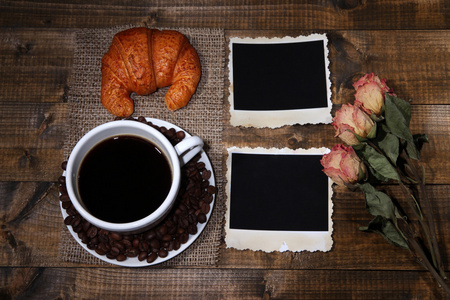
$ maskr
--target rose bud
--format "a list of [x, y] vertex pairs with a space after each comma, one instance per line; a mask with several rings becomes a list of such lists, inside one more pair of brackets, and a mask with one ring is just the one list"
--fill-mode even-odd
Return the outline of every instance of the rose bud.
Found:
[[355, 104], [362, 109], [371, 116], [372, 113], [378, 116], [381, 116], [382, 108], [384, 103], [385, 93], [388, 93], [394, 96], [393, 90], [388, 87], [386, 83], [386, 79], [381, 79], [373, 73], [365, 75], [352, 85], [356, 89], [355, 98]]
[[322, 166], [324, 167], [323, 171], [326, 175], [332, 179], [332, 181], [339, 185], [344, 186], [348, 184], [352, 184], [357, 182], [364, 178], [366, 174], [366, 168], [359, 158], [356, 154], [352, 147], [347, 147], [341, 144], [338, 144], [333, 147], [330, 153], [323, 155], [321, 162]]
[[358, 107], [350, 104], [344, 104], [336, 113], [335, 118], [334, 116], [332, 124], [336, 131], [336, 136], [342, 139], [346, 144], [350, 145], [354, 145], [359, 143], [359, 141], [355, 135], [355, 134], [362, 138], [366, 138], [367, 137], [372, 138], [374, 133], [373, 130], [375, 130], [375, 125], [371, 118]]

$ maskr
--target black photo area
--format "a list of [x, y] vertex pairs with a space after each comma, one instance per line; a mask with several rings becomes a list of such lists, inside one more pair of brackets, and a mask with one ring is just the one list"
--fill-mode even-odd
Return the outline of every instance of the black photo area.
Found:
[[285, 110], [319, 108], [327, 107], [327, 96], [324, 48], [324, 41], [315, 41], [275, 44], [242, 44], [236, 43], [232, 44], [233, 59], [234, 110], [254, 110], [258, 111], [271, 110]]
[[285, 155], [232, 153], [231, 163], [230, 228], [235, 229], [293, 231], [328, 231], [328, 178], [322, 171], [320, 160], [323, 155]]

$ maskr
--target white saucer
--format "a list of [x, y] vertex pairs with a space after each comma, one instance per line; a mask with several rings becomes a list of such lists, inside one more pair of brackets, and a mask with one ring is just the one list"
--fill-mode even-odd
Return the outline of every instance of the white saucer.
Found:
[[[207, 215], [206, 214], [207, 220], [204, 224], [198, 223], [197, 226], [197, 233], [194, 235], [189, 235], [189, 239], [185, 244], [181, 244], [180, 248], [177, 250], [168, 251], [168, 256], [163, 258], [159, 257], [153, 262], [149, 263], [145, 260], [140, 262], [137, 257], [129, 258], [123, 261], [118, 261], [114, 259], [109, 259], [104, 255], [100, 255], [93, 250], [91, 250], [82, 242], [78, 236], [78, 234], [73, 231], [72, 226], [68, 225], [67, 228], [74, 238], [87, 252], [106, 262], [120, 266], [133, 267], [142, 267], [154, 265], [170, 260], [183, 252], [196, 240], [205, 228], [210, 218], [213, 209], [216, 195], [213, 195], [213, 200], [210, 205], [211, 209]], [[168, 129], [173, 128], [177, 131], [184, 131], [187, 138], [188, 137], [192, 136], [184, 130], [177, 126], [168, 122], [162, 120], [150, 118], [146, 118], [146, 120], [151, 122], [155, 125], [162, 127], [163, 126]], [[210, 185], [215, 186], [215, 180], [212, 166], [205, 152], [203, 150], [200, 152], [201, 156], [199, 162], [205, 163], [205, 168], [211, 172], [211, 178], [209, 179]], [[63, 218], [64, 219], [68, 216], [60, 201], [60, 205]], [[65, 176], [65, 170], [62, 175]]]

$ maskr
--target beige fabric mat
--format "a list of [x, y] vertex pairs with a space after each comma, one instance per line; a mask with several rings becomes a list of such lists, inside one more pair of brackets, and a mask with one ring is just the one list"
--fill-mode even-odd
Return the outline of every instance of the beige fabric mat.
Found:
[[[214, 168], [216, 183], [218, 191], [212, 215], [206, 228], [197, 240], [183, 253], [163, 264], [172, 266], [185, 265], [213, 265], [217, 263], [222, 232], [222, 226], [225, 207], [223, 197], [222, 151], [222, 126], [225, 39], [223, 29], [208, 29], [174, 28], [184, 34], [198, 52], [202, 67], [202, 76], [195, 94], [186, 107], [171, 113], [165, 106], [164, 97], [167, 88], [163, 88], [148, 96], [132, 95], [135, 102], [135, 117], [142, 116], [161, 119], [176, 124], [191, 134], [200, 136], [205, 141], [205, 150]], [[129, 25], [102, 29], [84, 29], [77, 32], [76, 37], [76, 45], [68, 99], [69, 107], [69, 120], [67, 136], [64, 147], [64, 155], [66, 160], [77, 141], [89, 130], [115, 118], [101, 106], [100, 98], [101, 78], [101, 58], [107, 51], [115, 33], [133, 26]], [[106, 264], [83, 249], [72, 237], [61, 219], [62, 227], [61, 239], [58, 246], [58, 257], [64, 261], [68, 262], [94, 264]]]

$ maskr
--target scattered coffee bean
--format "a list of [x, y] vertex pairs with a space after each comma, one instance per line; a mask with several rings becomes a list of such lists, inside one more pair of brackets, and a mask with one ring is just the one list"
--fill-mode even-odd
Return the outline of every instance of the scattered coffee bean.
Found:
[[[202, 157], [198, 154], [182, 168], [182, 174], [180, 190], [172, 212], [156, 227], [139, 234], [123, 234], [99, 229], [82, 218], [72, 205], [65, 186], [65, 176], [58, 178], [61, 204], [66, 211], [68, 215], [64, 220], [65, 225], [71, 225], [73, 230], [77, 233], [81, 241], [86, 244], [88, 249], [95, 251], [98, 255], [104, 255], [109, 259], [114, 259], [120, 262], [125, 260], [129, 257], [136, 257], [140, 261], [154, 262], [159, 257], [163, 258], [168, 256], [169, 251], [176, 251], [189, 240], [189, 235], [194, 235], [198, 232], [197, 225], [207, 222], [207, 215], [211, 209], [210, 205], [217, 190], [209, 182], [212, 172], [205, 168], [205, 163], [198, 161]], [[149, 122], [143, 117], [139, 117], [137, 121], [147, 124], [163, 133], [170, 141], [174, 145], [185, 138], [184, 131], [177, 131], [171, 128], [160, 127]], [[68, 162], [63, 162], [60, 167], [65, 170]]]
[[162, 258], [163, 258], [167, 257], [168, 253], [169, 252], [165, 249], [162, 249], [158, 251], [158, 256]]
[[152, 252], [147, 258], [147, 262], [150, 263], [154, 262], [156, 260], [158, 256], [156, 252]]
[[110, 235], [110, 237], [114, 240], [118, 241], [122, 240], [122, 235], [120, 234], [115, 232], [111, 232]]
[[197, 216], [197, 221], [200, 223], [205, 223], [207, 219], [206, 215], [203, 213], [199, 213]]
[[125, 260], [128, 258], [123, 254], [119, 254], [116, 258], [116, 260], [120, 262]]
[[140, 252], [140, 253], [138, 257], [139, 262], [140, 261], [145, 261], [143, 260], [147, 259], [148, 255], [148, 253], [144, 251]]

